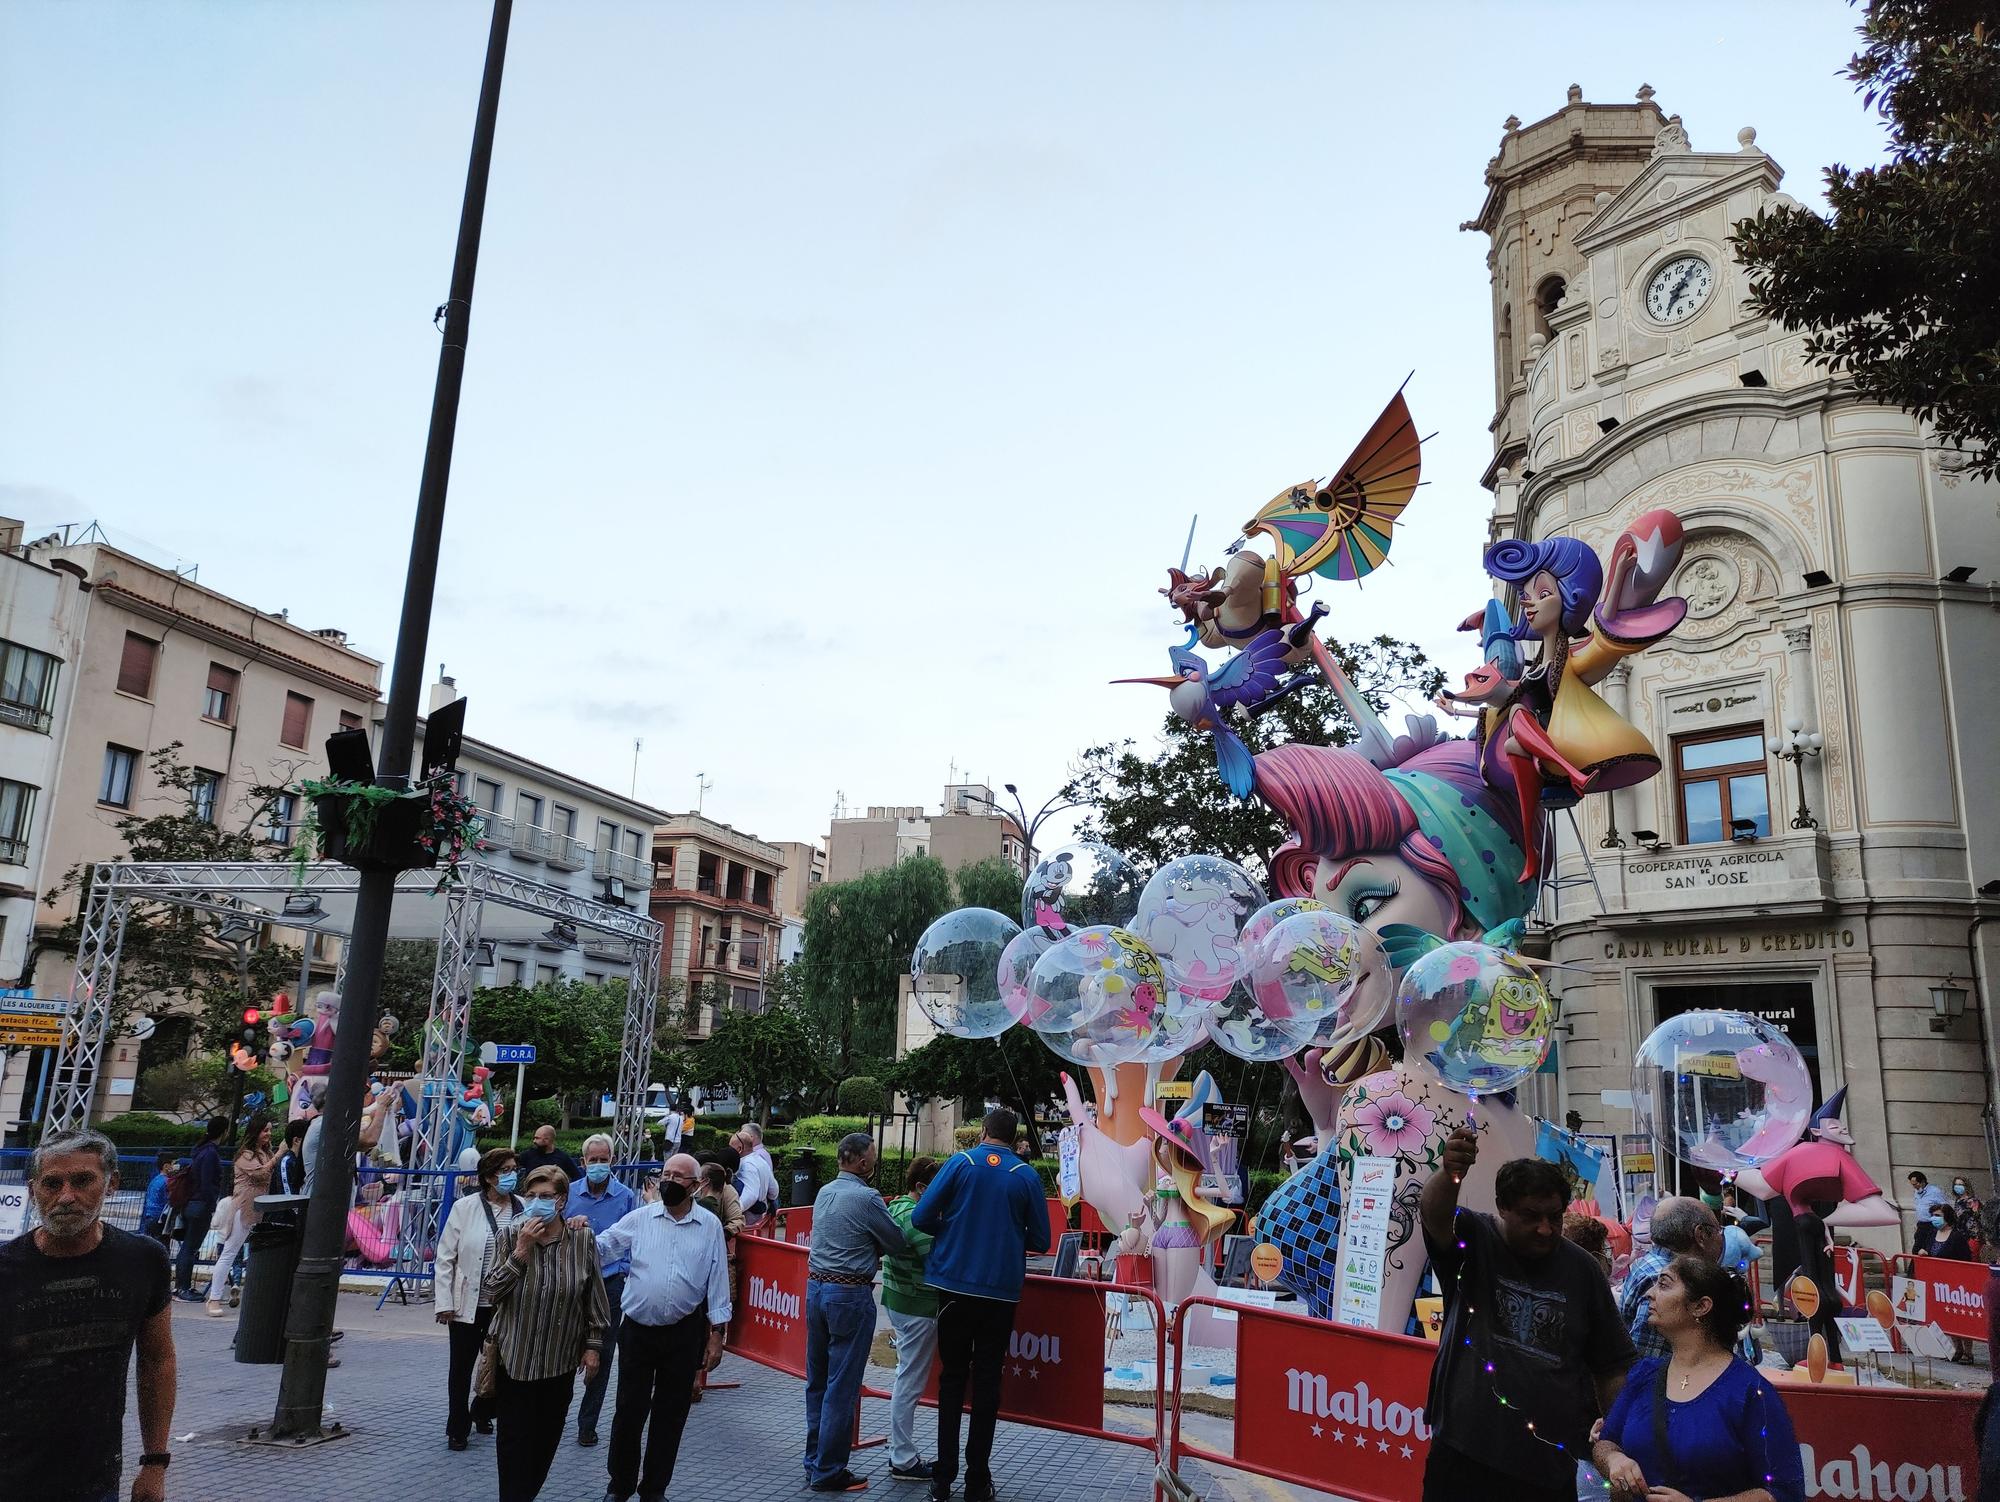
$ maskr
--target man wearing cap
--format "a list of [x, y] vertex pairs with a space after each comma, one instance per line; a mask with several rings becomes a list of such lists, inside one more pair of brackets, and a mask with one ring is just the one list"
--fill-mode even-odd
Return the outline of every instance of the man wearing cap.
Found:
[[807, 1275], [806, 1440], [804, 1464], [810, 1488], [817, 1493], [865, 1491], [868, 1483], [848, 1470], [854, 1412], [875, 1327], [876, 1308], [872, 1287], [883, 1253], [905, 1253], [908, 1242], [871, 1183], [878, 1156], [873, 1138], [863, 1131], [843, 1136], [838, 1147], [839, 1176], [820, 1190], [815, 1198]]
[[910, 1216], [913, 1227], [936, 1237], [926, 1265], [926, 1282], [940, 1294], [937, 1335], [939, 1355], [938, 1444], [930, 1497], [948, 1500], [959, 1468], [959, 1421], [969, 1383], [971, 1390], [971, 1417], [965, 1444], [966, 1502], [992, 1502], [995, 1493], [990, 1464], [1004, 1362], [1025, 1277], [1025, 1254], [1049, 1250], [1050, 1236], [1045, 1190], [1037, 1171], [1012, 1152], [1018, 1121], [1013, 1111], [997, 1107], [984, 1115], [981, 1143], [948, 1159]]

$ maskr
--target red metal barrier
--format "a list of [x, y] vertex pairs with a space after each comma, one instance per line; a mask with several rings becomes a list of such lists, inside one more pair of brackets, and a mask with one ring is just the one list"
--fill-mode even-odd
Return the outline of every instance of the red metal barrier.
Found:
[[751, 1360], [801, 1378], [805, 1376], [806, 1328], [804, 1313], [808, 1251], [804, 1245], [759, 1236], [738, 1238], [738, 1293], [727, 1338], [727, 1348]]
[[1978, 1488], [1978, 1453], [1972, 1425], [1981, 1395], [1961, 1392], [1915, 1392], [1876, 1388], [1798, 1386], [1787, 1384], [1779, 1387], [1793, 1422], [1806, 1473], [1806, 1496], [1957, 1499], [1973, 1497]]
[[1069, 1230], [1069, 1208], [1060, 1197], [1046, 1197], [1051, 1250], [1059, 1243], [1061, 1236]]
[[1985, 1264], [1921, 1255], [1900, 1254], [1895, 1260], [1901, 1276], [1912, 1280], [1901, 1287], [1901, 1298], [1892, 1293], [1897, 1319], [1919, 1324], [1934, 1323], [1945, 1333], [1959, 1338], [1985, 1340], [1988, 1336], [1985, 1296], [1989, 1272]]

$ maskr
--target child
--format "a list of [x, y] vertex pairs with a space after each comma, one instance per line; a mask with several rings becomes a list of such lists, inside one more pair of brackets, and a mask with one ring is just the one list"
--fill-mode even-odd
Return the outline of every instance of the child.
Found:
[[141, 1231], [164, 1246], [168, 1245], [168, 1231], [171, 1214], [169, 1199], [171, 1178], [181, 1170], [172, 1152], [162, 1152], [156, 1158], [156, 1170], [147, 1187], [141, 1211]]

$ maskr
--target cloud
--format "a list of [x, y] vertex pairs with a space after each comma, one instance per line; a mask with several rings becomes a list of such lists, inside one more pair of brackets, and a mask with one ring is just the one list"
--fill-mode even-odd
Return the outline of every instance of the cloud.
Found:
[[210, 405], [220, 420], [240, 432], [264, 435], [297, 431], [304, 426], [301, 418], [288, 405], [281, 384], [267, 377], [244, 373], [217, 381], [209, 392]]
[[612, 700], [583, 698], [569, 701], [569, 710], [576, 719], [588, 723], [616, 726], [635, 730], [662, 729], [671, 727], [679, 722], [679, 716], [672, 706], [659, 701], [630, 699]]
[[73, 492], [53, 486], [15, 482], [0, 482], [0, 505], [30, 525], [37, 525], [54, 521], [83, 519], [86, 515], [85, 502]]

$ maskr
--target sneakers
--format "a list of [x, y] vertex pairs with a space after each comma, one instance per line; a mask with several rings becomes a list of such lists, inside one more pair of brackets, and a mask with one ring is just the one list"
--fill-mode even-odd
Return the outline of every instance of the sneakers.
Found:
[[919, 1460], [907, 1467], [892, 1465], [890, 1469], [890, 1476], [896, 1480], [921, 1480], [928, 1481], [932, 1479], [934, 1468], [932, 1462]]
[[868, 1481], [855, 1475], [850, 1470], [844, 1469], [827, 1478], [811, 1484], [810, 1490], [816, 1493], [857, 1493], [867, 1490], [869, 1485]]
[[229, 1312], [226, 1306], [218, 1302], [207, 1301], [205, 1311], [209, 1317], [224, 1317]]

